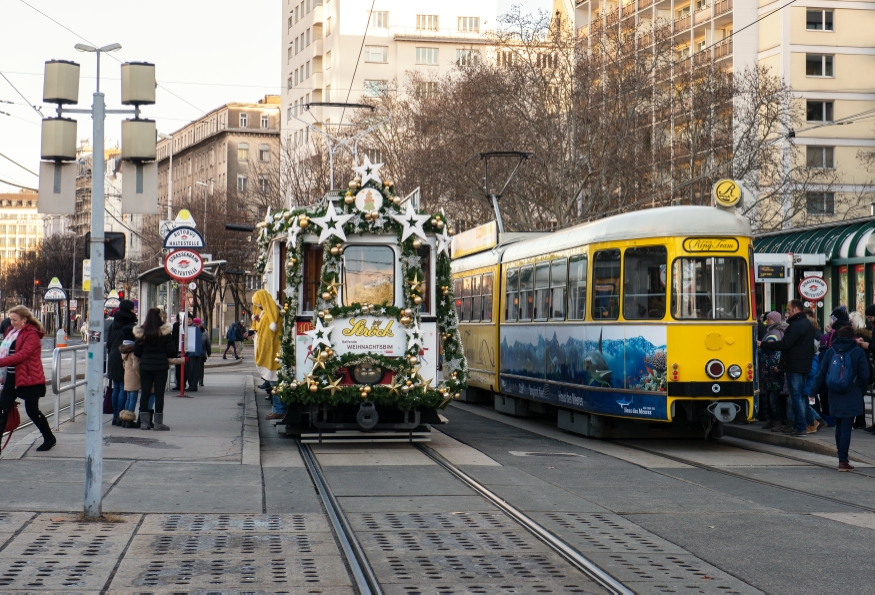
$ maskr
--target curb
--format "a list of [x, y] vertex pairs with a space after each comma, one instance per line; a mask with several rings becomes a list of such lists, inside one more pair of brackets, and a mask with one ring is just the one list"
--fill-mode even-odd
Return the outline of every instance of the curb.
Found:
[[242, 462], [243, 465], [261, 465], [260, 454], [260, 444], [259, 423], [257, 407], [255, 396], [254, 379], [249, 379], [245, 386], [242, 437], [243, 435]]
[[[837, 449], [815, 439], [801, 438], [774, 432], [764, 432], [747, 426], [734, 424], [724, 424], [724, 435], [731, 437], [803, 451], [837, 458]], [[855, 454], [852, 450], [849, 454], [849, 459], [858, 462], [871, 464], [875, 461]]]
[[231, 366], [240, 364], [244, 360], [240, 359], [241, 360], [232, 360], [220, 361], [213, 363], [208, 362], [203, 365], [205, 369], [213, 368], [217, 368]]

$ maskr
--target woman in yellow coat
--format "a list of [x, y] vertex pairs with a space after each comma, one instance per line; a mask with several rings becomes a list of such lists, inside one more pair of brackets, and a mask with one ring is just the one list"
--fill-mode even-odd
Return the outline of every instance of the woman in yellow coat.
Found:
[[[275, 301], [265, 289], [259, 289], [252, 298], [254, 315], [252, 329], [255, 333], [255, 364], [262, 378], [271, 385], [277, 381], [277, 372], [279, 365], [276, 360], [280, 347], [281, 322], [279, 309]], [[282, 419], [286, 412], [286, 406], [274, 396], [273, 401], [273, 410], [265, 419]], [[267, 388], [268, 394], [271, 388]]]

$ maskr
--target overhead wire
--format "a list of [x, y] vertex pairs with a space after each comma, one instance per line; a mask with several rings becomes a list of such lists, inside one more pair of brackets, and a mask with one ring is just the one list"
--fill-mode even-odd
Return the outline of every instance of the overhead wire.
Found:
[[[348, 103], [352, 90], [352, 86], [354, 82], [358, 66], [360, 62], [370, 23], [373, 16], [373, 11], [376, 0], [372, 0], [372, 6], [368, 13], [368, 18], [362, 39], [357, 59], [352, 76], [349, 90], [345, 102]], [[345, 112], [345, 107], [340, 118], [340, 122], [342, 123]]]
[[38, 192], [38, 189], [27, 186], [22, 185], [12, 182], [8, 181], [4, 179], [0, 178], [0, 183], [6, 184], [15, 187], [27, 190], [30, 190], [34, 192]]
[[6, 159], [21, 168], [35, 176], [39, 177], [39, 174], [28, 168], [2, 153], [0, 153], [0, 157], [2, 157]]
[[27, 104], [39, 114], [42, 119], [44, 116], [40, 110], [36, 105], [30, 103], [24, 95], [8, 78], [1, 70], [0, 75], [22, 98]]

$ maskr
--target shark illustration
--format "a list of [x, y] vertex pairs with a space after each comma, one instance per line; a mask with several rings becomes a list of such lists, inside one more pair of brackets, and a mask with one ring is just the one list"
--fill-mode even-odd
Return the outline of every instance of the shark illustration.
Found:
[[586, 354], [584, 358], [584, 367], [590, 378], [589, 385], [599, 385], [603, 387], [610, 387], [610, 380], [612, 372], [608, 367], [607, 363], [602, 351], [602, 332], [600, 329], [600, 334], [597, 351], [591, 351]]
[[626, 396], [619, 400], [617, 400], [617, 402], [620, 406], [625, 407], [631, 404], [633, 400], [633, 396]]

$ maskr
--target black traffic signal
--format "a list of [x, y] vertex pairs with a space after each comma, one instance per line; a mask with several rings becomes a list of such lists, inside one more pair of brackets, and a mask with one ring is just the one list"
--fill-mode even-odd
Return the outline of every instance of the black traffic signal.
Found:
[[[120, 232], [104, 232], [105, 238], [105, 261], [118, 260], [124, 260], [126, 252], [126, 237], [124, 233]], [[90, 232], [85, 233], [85, 258], [90, 259], [91, 257], [90, 248], [91, 244], [90, 239]]]
[[124, 300], [125, 298], [125, 291], [123, 290], [118, 290], [119, 301], [120, 300]]

